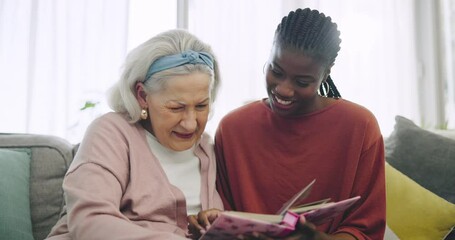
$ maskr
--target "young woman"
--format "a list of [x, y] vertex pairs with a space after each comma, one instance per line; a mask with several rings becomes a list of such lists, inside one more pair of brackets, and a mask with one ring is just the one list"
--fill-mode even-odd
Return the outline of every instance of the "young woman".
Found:
[[297, 233], [304, 239], [366, 239], [382, 239], [385, 229], [385, 201], [384, 150], [383, 139], [377, 122], [372, 113], [365, 108], [348, 100], [342, 99], [331, 78], [330, 73], [340, 49], [340, 33], [331, 18], [315, 10], [307, 9], [297, 9], [284, 17], [276, 29], [273, 45], [265, 74], [268, 98], [248, 104], [233, 111], [223, 118], [219, 125], [215, 138], [218, 171], [217, 186], [226, 208], [241, 211], [261, 213], [276, 213], [288, 199], [314, 179], [316, 179], [312, 192], [305, 200], [309, 202], [329, 198], [333, 201], [338, 201], [359, 195], [361, 199], [350, 209], [338, 217], [318, 226], [309, 234]]

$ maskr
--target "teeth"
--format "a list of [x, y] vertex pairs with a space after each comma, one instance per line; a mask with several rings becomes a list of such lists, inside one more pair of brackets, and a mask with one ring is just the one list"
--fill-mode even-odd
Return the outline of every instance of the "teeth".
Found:
[[277, 102], [283, 105], [288, 105], [292, 103], [292, 101], [287, 101], [280, 99], [276, 97]]

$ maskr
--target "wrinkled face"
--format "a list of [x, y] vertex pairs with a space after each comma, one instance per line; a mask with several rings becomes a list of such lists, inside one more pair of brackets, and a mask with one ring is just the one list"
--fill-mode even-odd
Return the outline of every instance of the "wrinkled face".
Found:
[[204, 131], [208, 118], [209, 113], [210, 93], [210, 87], [211, 77], [207, 74], [197, 72], [187, 75], [177, 76], [166, 80], [166, 84], [162, 90], [152, 94], [147, 95], [146, 99], [152, 128], [152, 133], [162, 145], [175, 151], [181, 151], [189, 149], [197, 142]]
[[282, 49], [275, 45], [272, 50], [271, 57], [266, 70], [266, 77], [267, 91], [269, 98], [270, 107], [276, 113], [283, 116], [296, 116], [314, 111], [320, 109], [322, 105], [322, 97], [319, 96], [318, 91], [321, 82], [327, 78], [330, 69], [319, 62], [298, 52], [286, 49]]

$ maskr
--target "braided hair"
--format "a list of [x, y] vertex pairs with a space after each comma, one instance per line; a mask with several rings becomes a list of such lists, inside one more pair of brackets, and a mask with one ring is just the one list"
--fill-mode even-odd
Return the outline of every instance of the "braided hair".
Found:
[[[333, 64], [340, 48], [341, 39], [340, 38], [340, 33], [337, 29], [337, 24], [332, 22], [331, 18], [316, 10], [312, 10], [308, 8], [303, 9], [299, 9], [290, 12], [287, 16], [283, 17], [275, 32], [274, 42], [283, 48], [285, 48], [300, 51], [307, 56], [316, 60], [327, 66]], [[321, 84], [319, 92], [327, 97], [331, 97], [340, 98], [341, 96], [333, 82], [333, 81], [329, 75], [326, 81], [326, 86], [324, 87], [325, 84]]]

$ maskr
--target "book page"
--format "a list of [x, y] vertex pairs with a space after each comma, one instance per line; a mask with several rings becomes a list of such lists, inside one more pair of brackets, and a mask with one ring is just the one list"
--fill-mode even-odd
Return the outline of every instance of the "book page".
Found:
[[307, 203], [290, 208], [289, 210], [291, 210], [295, 212], [304, 212], [302, 211], [298, 211], [298, 209], [303, 209], [307, 207], [311, 207], [313, 210], [313, 206], [317, 207], [329, 202], [332, 199], [328, 198], [325, 198], [327, 199], [323, 199], [316, 201]]
[[354, 197], [337, 202], [326, 203], [325, 205], [315, 209], [302, 213], [306, 220], [314, 224], [318, 225], [330, 220], [335, 217], [339, 215], [350, 207], [356, 202], [360, 199], [360, 196], [355, 196], [357, 197]]
[[311, 182], [299, 192], [292, 197], [291, 199], [284, 203], [282, 207], [277, 213], [279, 215], [284, 215], [286, 212], [287, 211], [297, 203], [298, 204], [299, 203], [309, 195], [314, 184], [316, 180], [315, 179]]
[[288, 210], [290, 211], [301, 214], [302, 213], [310, 211], [315, 209], [322, 208], [328, 205], [334, 203], [332, 202], [328, 202], [329, 199], [325, 199], [323, 200], [306, 204], [291, 208]]
[[282, 221], [283, 217], [282, 215], [268, 214], [264, 214], [252, 213], [244, 212], [230, 211], [226, 211], [222, 213], [228, 216], [234, 216], [248, 219], [252, 219], [261, 221], [269, 223], [278, 224]]

